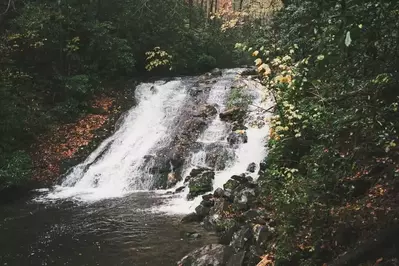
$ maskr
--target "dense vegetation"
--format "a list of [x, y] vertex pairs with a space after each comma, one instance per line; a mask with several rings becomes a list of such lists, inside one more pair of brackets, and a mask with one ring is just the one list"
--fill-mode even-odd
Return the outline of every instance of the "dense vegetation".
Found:
[[[0, 5], [0, 183], [0, 187], [21, 183], [31, 174], [31, 164], [30, 147], [37, 137], [47, 131], [49, 127], [71, 121], [85, 113], [92, 112], [90, 102], [93, 97], [106, 90], [108, 84], [112, 81], [146, 76], [147, 70], [152, 70], [151, 75], [191, 74], [218, 66], [231, 66], [237, 63], [234, 54], [234, 43], [241, 34], [238, 30], [221, 30], [222, 23], [220, 18], [211, 19], [204, 13], [204, 9], [190, 1], [174, 0], [137, 1], [127, 0], [111, 1], [107, 0], [83, 1], [26, 1], [8, 0]], [[218, 10], [215, 5], [211, 10]]]
[[[268, 169], [262, 180], [266, 206], [273, 212], [277, 222], [277, 238], [269, 251], [276, 255], [277, 265], [323, 265], [345, 251], [356, 250], [358, 240], [373, 241], [371, 236], [381, 228], [387, 227], [398, 218], [397, 202], [399, 167], [398, 154], [399, 106], [399, 5], [398, 1], [356, 0], [328, 1], [293, 1], [287, 2], [285, 8], [276, 14], [271, 24], [259, 31], [258, 36], [251, 41], [237, 45], [241, 49], [251, 51], [266, 88], [274, 96], [276, 103], [276, 113], [272, 120], [269, 146], [270, 152], [267, 161]], [[348, 265], [355, 265], [368, 259], [367, 255], [385, 257], [376, 246], [371, 252], [359, 252]], [[380, 257], [369, 257], [375, 261]]]

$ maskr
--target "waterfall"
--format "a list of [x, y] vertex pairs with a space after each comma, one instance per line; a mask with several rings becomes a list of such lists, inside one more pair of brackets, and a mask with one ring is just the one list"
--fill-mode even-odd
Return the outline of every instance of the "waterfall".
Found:
[[[184, 157], [184, 162], [180, 165], [169, 160], [164, 168], [174, 175], [180, 173], [183, 179], [170, 189], [161, 189], [154, 191], [159, 196], [165, 197], [165, 203], [153, 210], [174, 213], [185, 213], [191, 211], [201, 199], [197, 198], [193, 201], [186, 201], [187, 187], [182, 193], [171, 196], [167, 193], [182, 185], [185, 176], [195, 167], [208, 167], [206, 158], [209, 150], [216, 146], [222, 146], [228, 156], [220, 170], [215, 167], [214, 189], [221, 187], [233, 175], [245, 172], [248, 165], [253, 162], [259, 164], [266, 155], [266, 139], [268, 132], [268, 125], [264, 124], [259, 127], [251, 127], [251, 120], [263, 120], [267, 115], [259, 106], [267, 107], [269, 103], [262, 102], [262, 91], [260, 86], [257, 82], [249, 80], [243, 80], [249, 93], [253, 96], [253, 104], [249, 108], [248, 118], [246, 121], [248, 142], [231, 148], [225, 139], [231, 130], [230, 124], [220, 120], [219, 113], [227, 109], [227, 101], [231, 86], [242, 69], [223, 70], [222, 76], [212, 77], [205, 80], [201, 77], [180, 78], [168, 82], [160, 81], [153, 83], [143, 83], [136, 88], [134, 96], [139, 103], [125, 114], [114, 134], [104, 141], [99, 146], [85, 161], [71, 169], [60, 185], [55, 186], [52, 190], [40, 198], [47, 200], [70, 198], [83, 201], [93, 201], [107, 198], [118, 197], [137, 191], [146, 191], [153, 190], [158, 183], [158, 168], [156, 160], [159, 156], [159, 151], [175, 144], [176, 139], [182, 138], [178, 135], [190, 111], [195, 113], [195, 109], [204, 104], [215, 106], [217, 110], [217, 114], [207, 122], [205, 126], [191, 145], [189, 150]], [[256, 179], [255, 173], [251, 175]]]

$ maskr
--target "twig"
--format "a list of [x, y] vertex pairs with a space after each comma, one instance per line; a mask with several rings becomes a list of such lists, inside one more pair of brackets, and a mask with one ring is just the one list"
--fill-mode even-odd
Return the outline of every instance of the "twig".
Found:
[[250, 105], [258, 108], [263, 110], [267, 112], [274, 112], [272, 111], [270, 110], [273, 109], [277, 106], [275, 105], [274, 105], [266, 109], [257, 105], [251, 104]]

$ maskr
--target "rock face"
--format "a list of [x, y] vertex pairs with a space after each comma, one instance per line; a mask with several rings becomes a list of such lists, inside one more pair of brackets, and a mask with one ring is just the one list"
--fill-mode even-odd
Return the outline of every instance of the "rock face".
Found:
[[215, 174], [213, 171], [205, 168], [201, 168], [199, 169], [195, 169], [191, 172], [189, 177], [185, 179], [190, 183], [188, 184], [189, 190], [189, 194], [187, 195], [187, 199], [192, 199], [199, 195], [203, 194], [212, 190], [212, 185]]
[[228, 135], [227, 140], [230, 145], [233, 145], [242, 143], [246, 143], [248, 142], [248, 138], [246, 132], [242, 130], [238, 131], [236, 131], [232, 132]]
[[236, 107], [232, 107], [234, 108], [229, 109], [224, 112], [220, 113], [219, 116], [222, 121], [231, 122], [240, 122], [242, 123], [246, 114], [245, 110], [241, 109], [243, 108]]
[[223, 144], [213, 143], [215, 144], [208, 145], [205, 149], [206, 154], [205, 161], [206, 165], [213, 168], [217, 171], [225, 169], [230, 159], [234, 157], [234, 152]]
[[183, 266], [222, 266], [226, 265], [227, 261], [231, 257], [232, 251], [231, 247], [218, 244], [211, 244], [195, 250], [184, 257], [176, 265]]

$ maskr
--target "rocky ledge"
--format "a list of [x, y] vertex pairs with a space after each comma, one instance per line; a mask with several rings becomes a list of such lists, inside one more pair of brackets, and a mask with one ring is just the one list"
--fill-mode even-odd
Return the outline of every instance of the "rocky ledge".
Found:
[[[216, 189], [213, 194], [209, 194], [203, 195], [201, 203], [196, 207], [195, 212], [188, 215], [182, 219], [182, 223], [195, 222], [199, 222], [207, 230], [216, 232], [218, 239], [218, 243], [205, 246], [195, 250], [180, 260], [177, 265], [192, 266], [223, 265], [227, 266], [256, 265], [261, 261], [261, 257], [267, 249], [269, 243], [275, 232], [274, 228], [275, 222], [270, 217], [269, 211], [260, 206], [260, 188], [257, 182], [253, 180], [246, 172], [240, 175], [234, 175], [224, 184], [223, 188]], [[265, 171], [265, 165], [261, 163], [260, 172]], [[252, 170], [252, 164], [247, 167]]]

